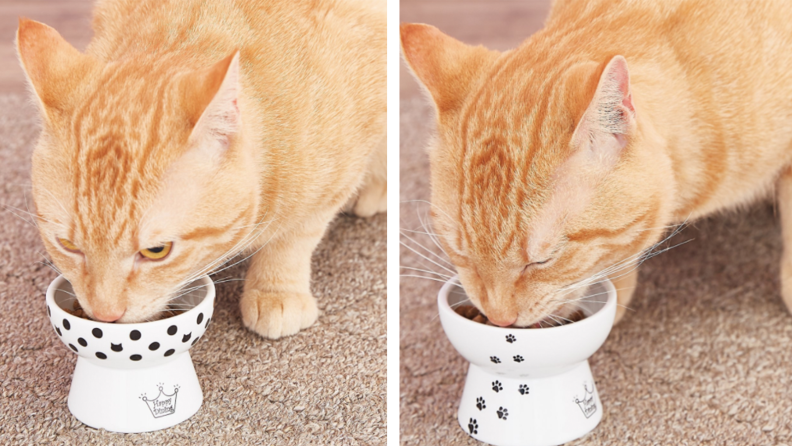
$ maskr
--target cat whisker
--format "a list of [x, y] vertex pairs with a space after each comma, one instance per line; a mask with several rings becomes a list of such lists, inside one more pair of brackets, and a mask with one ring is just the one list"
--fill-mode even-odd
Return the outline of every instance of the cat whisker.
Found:
[[[569, 285], [561, 289], [572, 291], [598, 283], [609, 277], [613, 280], [623, 276], [629, 274], [646, 261], [692, 240], [687, 240], [677, 244], [658, 251], [653, 251], [659, 246], [669, 240], [680, 232], [686, 224], [686, 221], [681, 224], [669, 235], [646, 250], [631, 256], [594, 274], [587, 278]], [[614, 276], [616, 272], [621, 274]]]
[[238, 242], [223, 254], [203, 267], [183, 281], [181, 285], [186, 284], [199, 277], [217, 266], [219, 261], [221, 265], [231, 260], [237, 253], [242, 251], [260, 235], [274, 220], [269, 221], [264, 229], [258, 233], [253, 235], [264, 220], [266, 213], [251, 231], [247, 234]]
[[[42, 188], [39, 190], [41, 190], [49, 195], [63, 211], [65, 216], [67, 216], [70, 214], [62, 203], [52, 192], [47, 189]], [[27, 196], [25, 196], [26, 198], [26, 204], [27, 202]]]
[[633, 230], [636, 232], [644, 232], [656, 230], [660, 229], [667, 230], [673, 228], [677, 228], [687, 224], [687, 221], [684, 221], [684, 222], [676, 224], [665, 225], [661, 226], [639, 229]]
[[[455, 267], [452, 263], [445, 259], [417, 241], [400, 231], [400, 235], [414, 244], [422, 248], [427, 252], [441, 261], [444, 262], [451, 267]], [[432, 263], [452, 273], [452, 274], [456, 274], [455, 271], [428, 258], [419, 252], [410, 247], [404, 243], [400, 241], [401, 244], [414, 252]]]
[[434, 234], [427, 232], [414, 230], [403, 228], [401, 228], [400, 231], [403, 231], [418, 234], [430, 236], [434, 235]]
[[[183, 288], [177, 291], [180, 294], [170, 297], [166, 302], [170, 302], [195, 291], [209, 286], [209, 284], [207, 283], [188, 288]], [[214, 281], [214, 285], [236, 281], [245, 281], [245, 279], [239, 278], [225, 278], [220, 280]]]
[[562, 319], [560, 320], [570, 323], [574, 322], [572, 320], [562, 316], [558, 315], [551, 315], [555, 318]]
[[44, 265], [50, 268], [59, 275], [63, 274], [54, 266], [55, 265], [50, 262], [46, 262], [38, 261], [40, 262], [36, 262], [36, 263]]
[[241, 260], [236, 262], [233, 264], [225, 267], [219, 270], [213, 272], [209, 274], [210, 276], [218, 273], [233, 267], [245, 261], [257, 253], [262, 249], [269, 244], [269, 242], [273, 239], [277, 232], [278, 231], [274, 231], [271, 237], [252, 253]]
[[433, 274], [446, 279], [446, 280], [450, 280], [452, 277], [447, 275], [435, 272], [430, 270], [426, 270], [418, 268], [409, 267], [401, 265], [400, 264], [400, 268], [404, 269]]
[[[10, 205], [5, 204], [3, 205], [6, 209], [10, 210], [13, 209], [13, 210], [30, 216], [37, 220], [40, 219], [45, 221], [49, 221], [39, 216], [36, 213], [30, 212], [29, 207], [28, 210], [21, 209]], [[28, 207], [27, 204], [26, 202], [26, 207]]]
[[6, 210], [7, 211], [15, 216], [24, 222], [38, 229], [38, 225], [33, 221], [24, 218], [15, 212], [16, 211], [24, 213], [28, 213], [25, 211], [11, 206], [5, 205], [3, 205]]
[[[268, 221], [266, 226], [256, 234], [256, 229], [263, 223], [264, 215], [257, 225], [241, 240], [222, 255], [202, 268], [197, 271], [181, 282], [177, 288], [186, 285], [215, 268], [221, 267], [231, 261], [237, 255], [242, 252], [260, 236], [276, 219]], [[216, 271], [212, 274], [215, 274], [220, 271]]]
[[436, 262], [431, 259], [425, 255], [414, 249], [408, 245], [401, 241], [400, 240], [400, 244], [416, 254], [424, 259], [437, 266], [451, 273], [452, 274], [456, 274], [456, 272], [455, 271]]
[[[454, 304], [449, 304], [450, 308], [455, 309], [455, 308], [465, 304], [471, 302], [470, 299], [466, 299], [461, 301]], [[430, 322], [434, 323], [433, 322], [440, 317], [439, 312], [437, 312], [430, 321]]]
[[[431, 280], [444, 284], [448, 282], [447, 280], [443, 280], [435, 278], [417, 275], [410, 275], [406, 274], [404, 275], [400, 275], [400, 277], [407, 277], [420, 278], [424, 279]], [[455, 283], [452, 285], [462, 288], [461, 285], [455, 284]]]
[[[217, 266], [221, 266], [227, 263], [237, 255], [244, 252], [247, 248], [257, 240], [259, 236], [265, 232], [277, 219], [276, 218], [268, 221], [265, 226], [256, 232], [259, 226], [263, 224], [264, 217], [263, 216], [259, 223], [251, 230], [247, 236], [225, 254], [217, 259], [218, 261], [223, 259], [223, 257], [234, 251], [234, 254], [229, 257]], [[271, 237], [273, 237], [277, 233], [276, 229]]]
[[[212, 281], [213, 284], [216, 285], [236, 281], [244, 281], [247, 279], [241, 278], [237, 278], [227, 277], [222, 279]], [[189, 291], [206, 287], [210, 286], [210, 283], [205, 283], [187, 288], [183, 288], [179, 291]]]
[[[561, 317], [551, 314], [549, 314], [548, 317], [552, 320], [553, 320], [556, 325], [564, 325], [564, 321], [563, 321], [559, 319]], [[566, 320], [566, 321], [571, 322], [571, 320], [567, 319]]]
[[[438, 239], [436, 233], [430, 230], [429, 226], [431, 225], [431, 220], [425, 217], [421, 218], [420, 212], [416, 212], [417, 215], [422, 227], [426, 233], [430, 238], [430, 239], [439, 250], [445, 255], [450, 258], [447, 253], [443, 248]], [[426, 221], [423, 219], [426, 218]]]
[[[585, 300], [587, 300], [592, 297], [609, 294], [609, 291], [605, 291], [603, 292], [591, 294], [587, 294], [575, 299], [560, 301], [553, 300], [553, 302], [560, 303], [570, 303]], [[617, 292], [623, 290], [628, 289], [626, 288], [619, 288], [621, 289], [616, 289]]]
[[418, 199], [414, 199], [416, 200], [404, 200], [399, 203], [405, 204], [412, 203], [420, 203], [429, 205], [431, 207], [436, 209], [441, 212], [444, 216], [448, 218], [450, 222], [454, 222], [454, 219], [449, 215], [450, 214], [435, 204], [430, 202], [430, 201]]
[[[417, 231], [413, 231], [402, 229], [401, 228], [400, 233], [404, 238], [419, 246], [438, 259], [444, 262], [450, 266], [454, 267], [453, 263], [439, 255], [430, 249], [416, 241], [416, 240], [406, 235], [403, 231], [407, 231], [419, 233], [428, 235], [428, 233], [424, 233]], [[442, 250], [439, 244], [432, 239], [433, 242]], [[431, 234], [430, 237], [431, 240]]]
[[470, 299], [465, 299], [467, 300], [463, 300], [454, 304], [448, 305], [452, 308], [455, 308], [464, 304], [471, 302]]
[[74, 297], [75, 299], [73, 300], [77, 300], [77, 296], [75, 294], [68, 291], [64, 290], [60, 288], [59, 288], [55, 290], [57, 291], [55, 292], [61, 292]]

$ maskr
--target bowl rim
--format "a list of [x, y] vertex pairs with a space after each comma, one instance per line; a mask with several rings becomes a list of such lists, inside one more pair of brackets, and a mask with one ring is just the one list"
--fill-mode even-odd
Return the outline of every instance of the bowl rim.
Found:
[[590, 285], [600, 284], [604, 286], [608, 295], [607, 301], [594, 313], [579, 321], [573, 323], [557, 326], [536, 329], [532, 329], [525, 327], [501, 327], [478, 323], [459, 314], [452, 308], [448, 302], [448, 296], [451, 288], [458, 285], [464, 290], [459, 279], [458, 275], [455, 275], [444, 283], [438, 294], [438, 306], [441, 313], [450, 313], [450, 317], [454, 317], [480, 329], [484, 329], [503, 333], [507, 331], [512, 332], [516, 330], [538, 333], [546, 333], [561, 334], [563, 330], [574, 330], [585, 329], [586, 326], [601, 323], [599, 320], [607, 316], [611, 309], [617, 305], [617, 295], [616, 290], [611, 280], [607, 277], [597, 282]]
[[208, 301], [214, 301], [216, 294], [215, 284], [208, 274], [201, 276], [189, 283], [202, 281], [207, 283], [205, 296], [201, 301], [192, 308], [180, 314], [168, 318], [142, 322], [124, 323], [104, 322], [91, 319], [74, 316], [58, 305], [54, 298], [55, 291], [65, 282], [70, 282], [61, 274], [51, 282], [46, 291], [46, 305], [50, 307], [52, 314], [48, 316], [52, 319], [55, 317], [55, 310], [78, 320], [87, 323], [94, 324], [100, 328], [115, 329], [116, 327], [121, 328], [126, 328], [138, 326], [149, 326], [149, 324], [160, 324], [169, 321], [175, 324], [183, 318], [186, 319], [188, 315], [194, 315]]

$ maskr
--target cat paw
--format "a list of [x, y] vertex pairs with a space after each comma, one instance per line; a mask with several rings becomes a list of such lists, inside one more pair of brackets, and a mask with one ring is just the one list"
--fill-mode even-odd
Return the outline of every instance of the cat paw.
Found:
[[312, 295], [305, 293], [271, 293], [252, 290], [244, 293], [240, 303], [243, 323], [248, 328], [266, 338], [274, 339], [295, 334], [304, 328], [311, 326], [318, 319], [318, 309], [316, 301]]
[[370, 217], [376, 214], [387, 210], [387, 181], [374, 181], [364, 186], [359, 192], [357, 196], [353, 197], [344, 210], [360, 217]]

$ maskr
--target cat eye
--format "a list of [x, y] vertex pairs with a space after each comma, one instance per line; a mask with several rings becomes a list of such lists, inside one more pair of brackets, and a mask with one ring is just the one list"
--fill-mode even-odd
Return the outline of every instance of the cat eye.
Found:
[[57, 238], [58, 241], [61, 246], [65, 249], [70, 252], [77, 253], [81, 253], [80, 249], [72, 242], [70, 240], [62, 238]]
[[151, 260], [160, 260], [164, 259], [168, 255], [172, 248], [173, 243], [171, 241], [160, 246], [149, 248], [144, 249], [139, 252], [144, 257]]
[[549, 258], [547, 259], [542, 261], [532, 262], [528, 264], [526, 264], [522, 271], [523, 273], [527, 271], [530, 267], [540, 265], [546, 264], [552, 260], [553, 260], [553, 258]]

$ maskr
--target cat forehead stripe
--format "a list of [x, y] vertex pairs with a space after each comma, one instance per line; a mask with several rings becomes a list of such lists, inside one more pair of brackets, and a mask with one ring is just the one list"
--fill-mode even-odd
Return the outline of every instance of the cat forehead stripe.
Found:
[[[175, 138], [178, 133], [161, 127], [162, 115], [174, 112], [167, 104], [169, 86], [164, 75], [147, 89], [141, 82], [124, 94], [111, 91], [102, 91], [85, 103], [77, 114], [74, 125], [76, 135], [74, 161], [79, 168], [73, 178], [75, 194], [74, 201], [76, 219], [84, 236], [116, 243], [120, 241], [126, 232], [133, 229], [128, 222], [138, 219], [143, 210], [138, 207], [138, 200], [145, 184], [151, 193], [156, 191], [166, 160], [162, 159], [164, 151], [159, 149], [172, 147], [179, 143]], [[87, 220], [89, 214], [94, 218], [98, 216], [106, 223], [103, 227]], [[131, 104], [126, 108], [121, 105]]]

